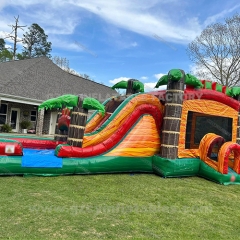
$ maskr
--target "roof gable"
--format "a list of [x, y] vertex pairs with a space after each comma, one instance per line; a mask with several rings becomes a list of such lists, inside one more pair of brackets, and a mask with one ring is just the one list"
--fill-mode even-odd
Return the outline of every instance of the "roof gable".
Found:
[[40, 100], [44, 100], [66, 94], [73, 94], [78, 95], [80, 94], [95, 98], [103, 102], [108, 97], [118, 94], [109, 87], [81, 77], [68, 73], [60, 68], [49, 59], [45, 57], [14, 61], [0, 63], [0, 93], [23, 97]]

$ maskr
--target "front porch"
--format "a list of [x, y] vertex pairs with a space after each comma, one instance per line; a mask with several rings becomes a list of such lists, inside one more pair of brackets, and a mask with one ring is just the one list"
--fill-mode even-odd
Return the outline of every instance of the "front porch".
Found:
[[[30, 122], [31, 126], [30, 129], [34, 130], [36, 134], [40, 136], [43, 135], [54, 135], [57, 117], [57, 110], [52, 111], [46, 110], [38, 111], [38, 106], [40, 105], [40, 101], [32, 101], [34, 100], [28, 102], [27, 99], [16, 99], [12, 98], [12, 99], [5, 97], [0, 96], [0, 103], [1, 101], [0, 110], [0, 132], [4, 133], [9, 131], [3, 131], [2, 126], [9, 128], [11, 128], [11, 132], [18, 134], [22, 134], [21, 122], [25, 121]], [[27, 134], [28, 136], [33, 134]]]

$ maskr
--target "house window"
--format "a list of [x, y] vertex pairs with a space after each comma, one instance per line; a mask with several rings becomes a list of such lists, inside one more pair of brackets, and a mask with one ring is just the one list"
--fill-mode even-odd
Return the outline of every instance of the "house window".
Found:
[[37, 118], [37, 111], [33, 110], [32, 110], [30, 116], [30, 120], [33, 122], [35, 122]]
[[1, 104], [0, 109], [0, 124], [5, 124], [6, 123], [7, 115], [7, 104]]
[[195, 112], [189, 111], [187, 120], [185, 148], [188, 149], [194, 149], [198, 148], [201, 140], [204, 136], [205, 134], [210, 133], [214, 133], [221, 136], [227, 141], [231, 141], [232, 139], [232, 126], [233, 120], [232, 118], [217, 116], [209, 115]]

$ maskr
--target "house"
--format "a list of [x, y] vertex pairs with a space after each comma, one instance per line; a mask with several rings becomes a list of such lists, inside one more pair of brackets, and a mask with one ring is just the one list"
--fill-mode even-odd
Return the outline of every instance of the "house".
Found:
[[55, 111], [45, 110], [38, 111], [38, 106], [45, 100], [67, 94], [79, 95], [96, 98], [101, 102], [110, 97], [116, 95], [116, 91], [104, 85], [69, 73], [61, 69], [48, 58], [46, 57], [41, 57], [29, 59], [12, 61], [0, 63], [0, 99], [1, 103], [0, 114], [0, 126], [7, 123], [11, 125], [13, 132], [21, 132], [20, 123], [23, 120], [30, 120], [33, 128], [36, 128], [37, 134], [54, 134], [57, 117], [57, 108]]

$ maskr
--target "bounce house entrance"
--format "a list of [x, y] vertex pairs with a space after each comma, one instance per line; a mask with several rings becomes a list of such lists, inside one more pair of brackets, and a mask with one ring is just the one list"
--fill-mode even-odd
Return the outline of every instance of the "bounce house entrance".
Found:
[[[233, 120], [232, 118], [217, 116], [210, 115], [196, 112], [189, 111], [187, 119], [186, 136], [185, 148], [188, 149], [195, 149], [199, 148], [200, 141], [201, 141], [204, 136], [208, 133], [214, 133], [221, 136], [226, 140], [224, 141], [231, 141], [232, 139], [232, 126]], [[213, 147], [213, 151], [214, 153], [214, 149], [217, 147]]]

